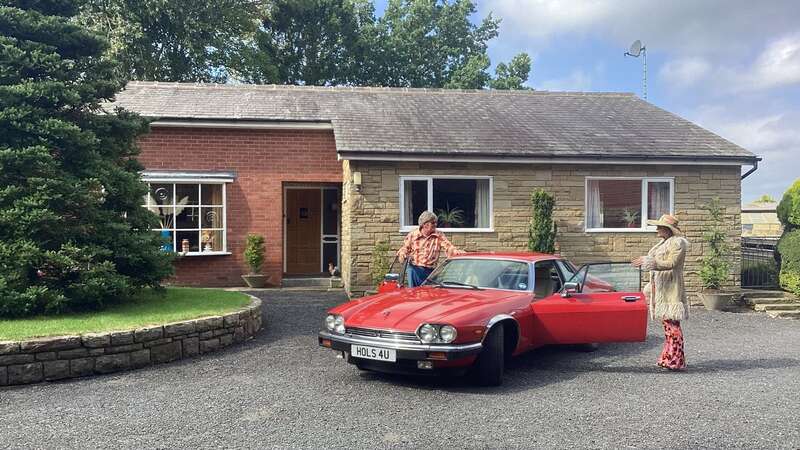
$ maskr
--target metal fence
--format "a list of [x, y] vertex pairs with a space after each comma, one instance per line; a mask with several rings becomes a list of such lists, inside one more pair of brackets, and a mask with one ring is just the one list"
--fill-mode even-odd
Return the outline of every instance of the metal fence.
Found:
[[775, 254], [778, 238], [764, 238], [742, 237], [742, 263], [741, 280], [742, 288], [759, 289], [779, 289], [778, 276], [778, 266], [775, 258]]

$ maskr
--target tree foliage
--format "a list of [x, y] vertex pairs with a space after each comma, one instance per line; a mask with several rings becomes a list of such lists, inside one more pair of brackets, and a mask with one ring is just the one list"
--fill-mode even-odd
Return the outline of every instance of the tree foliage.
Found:
[[99, 105], [111, 99], [125, 82], [116, 77], [116, 67], [100, 57], [106, 46], [101, 38], [80, 27], [71, 20], [77, 12], [76, 2], [65, 0], [20, 2], [24, 7], [6, 6], [9, 2], [0, 2], [0, 130], [0, 238], [0, 316], [19, 316], [96, 307], [128, 297], [144, 286], [157, 286], [160, 280], [171, 273], [170, 257], [159, 251], [160, 238], [149, 231], [157, 218], [139, 205], [147, 189], [139, 178], [135, 138], [148, 130], [145, 120], [122, 110], [104, 114]]
[[780, 265], [780, 273], [779, 278], [781, 287], [800, 296], [800, 180], [797, 180], [784, 194], [777, 208], [777, 215], [785, 229], [777, 247], [778, 260]]
[[529, 228], [528, 249], [533, 252], [554, 253], [555, 249], [555, 243], [557, 232], [557, 226], [552, 219], [552, 215], [555, 204], [554, 196], [542, 189], [532, 192], [531, 197], [532, 217]]
[[499, 63], [496, 68], [496, 78], [489, 81], [489, 86], [494, 89], [505, 90], [515, 90], [528, 89], [523, 85], [528, 79], [531, 68], [531, 59], [526, 53], [520, 53], [513, 58], [507, 66], [505, 63]]
[[241, 53], [247, 41], [252, 39], [263, 13], [260, 0], [87, 0], [82, 10], [81, 21], [107, 39], [111, 44], [108, 48], [108, 56], [120, 62], [120, 69], [125, 76], [135, 80], [160, 81], [190, 81], [221, 82], [227, 79], [227, 67], [241, 61]]
[[261, 271], [265, 257], [265, 247], [264, 249], [265, 239], [263, 235], [255, 234], [248, 234], [247, 236], [245, 248], [243, 254], [245, 261], [250, 268], [251, 274], [259, 274]]

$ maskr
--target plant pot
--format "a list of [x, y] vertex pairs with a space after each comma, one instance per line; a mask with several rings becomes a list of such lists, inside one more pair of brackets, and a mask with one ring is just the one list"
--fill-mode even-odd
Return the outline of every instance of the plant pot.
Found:
[[732, 309], [734, 305], [733, 306], [732, 300], [733, 294], [728, 292], [708, 291], [704, 291], [699, 294], [704, 306], [707, 310], [726, 311]]
[[249, 287], [254, 288], [262, 288], [266, 285], [267, 281], [267, 276], [258, 274], [250, 274], [246, 275], [242, 275], [242, 278]]

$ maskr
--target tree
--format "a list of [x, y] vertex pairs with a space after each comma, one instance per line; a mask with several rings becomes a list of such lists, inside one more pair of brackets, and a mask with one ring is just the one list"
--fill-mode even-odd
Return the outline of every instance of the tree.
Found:
[[780, 267], [779, 279], [781, 287], [800, 296], [800, 179], [798, 179], [784, 194], [777, 208], [777, 215], [785, 230], [777, 245], [777, 257]]
[[552, 213], [555, 205], [555, 201], [553, 196], [542, 189], [538, 189], [531, 194], [531, 199], [532, 217], [529, 228], [529, 232], [528, 249], [533, 252], [554, 253], [555, 249], [555, 241], [557, 233], [557, 226], [552, 219]]
[[108, 56], [119, 61], [121, 73], [135, 80], [224, 82], [228, 75], [228, 66], [240, 64], [245, 43], [252, 39], [263, 14], [259, 0], [193, 0], [188, 2], [179, 0], [88, 0], [82, 10], [80, 21], [105, 37], [111, 44], [108, 48]]
[[777, 201], [771, 196], [772, 195], [767, 194], [764, 194], [754, 201], [754, 203], [772, 203]]
[[147, 123], [137, 116], [121, 110], [103, 113], [101, 103], [109, 101], [124, 84], [113, 65], [100, 57], [105, 48], [103, 40], [72, 22], [77, 11], [76, 2], [65, 0], [19, 1], [23, 7], [7, 6], [16, 2], [0, 2], [0, 130], [0, 239], [0, 316], [19, 316], [97, 307], [132, 296], [140, 287], [155, 286], [172, 271], [170, 257], [159, 251], [160, 237], [149, 231], [157, 217], [140, 206], [147, 189], [140, 180], [135, 139], [147, 130]]
[[374, 25], [374, 6], [369, 0], [274, 0], [269, 7], [251, 45], [242, 52], [242, 57], [232, 68], [238, 79], [246, 82], [319, 85], [353, 84], [360, 82], [363, 64], [368, 60], [371, 44], [369, 28]]
[[490, 81], [489, 85], [492, 89], [505, 90], [520, 90], [529, 89], [522, 84], [528, 80], [531, 67], [531, 58], [525, 53], [521, 53], [512, 58], [508, 66], [504, 63], [499, 63], [496, 68], [496, 78]]

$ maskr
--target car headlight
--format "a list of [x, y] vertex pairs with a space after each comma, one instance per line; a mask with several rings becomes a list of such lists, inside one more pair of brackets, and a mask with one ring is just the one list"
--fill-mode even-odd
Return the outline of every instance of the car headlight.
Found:
[[430, 343], [434, 342], [437, 338], [437, 328], [430, 324], [423, 324], [419, 329], [418, 336], [423, 343]]
[[456, 339], [457, 333], [456, 329], [452, 326], [448, 325], [442, 325], [439, 331], [439, 338], [441, 342], [446, 343], [451, 343]]
[[336, 315], [334, 321], [334, 330], [336, 333], [343, 334], [345, 333], [345, 329], [344, 320], [342, 316], [338, 315]]
[[334, 331], [335, 327], [335, 316], [332, 314], [328, 314], [325, 319], [325, 326], [328, 331]]

